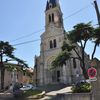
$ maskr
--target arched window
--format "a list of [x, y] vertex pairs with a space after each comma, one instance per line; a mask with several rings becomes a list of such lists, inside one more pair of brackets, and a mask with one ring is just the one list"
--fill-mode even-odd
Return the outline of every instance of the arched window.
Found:
[[50, 48], [53, 48], [52, 40], [50, 40]]
[[54, 47], [55, 49], [57, 44], [56, 43], [56, 39], [54, 39]]
[[50, 2], [49, 7], [50, 8], [52, 8], [52, 4]]
[[54, 14], [52, 12], [52, 22], [54, 22]]
[[49, 15], [49, 24], [51, 21], [51, 15]]
[[76, 68], [77, 67], [75, 58], [73, 58], [73, 67]]

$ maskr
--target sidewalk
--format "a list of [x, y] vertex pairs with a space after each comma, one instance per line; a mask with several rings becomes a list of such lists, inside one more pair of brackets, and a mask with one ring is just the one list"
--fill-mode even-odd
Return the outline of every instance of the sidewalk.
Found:
[[46, 93], [44, 98], [38, 99], [41, 100], [53, 100], [53, 98], [54, 98], [58, 95], [56, 94], [61, 94], [71, 92], [71, 86], [67, 87], [64, 88], [59, 90], [53, 91]]

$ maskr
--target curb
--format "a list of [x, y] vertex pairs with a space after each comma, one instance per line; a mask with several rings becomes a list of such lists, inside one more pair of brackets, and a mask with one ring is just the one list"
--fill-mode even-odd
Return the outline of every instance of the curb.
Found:
[[42, 93], [32, 96], [26, 97], [29, 99], [39, 99], [44, 97], [46, 93], [44, 90]]

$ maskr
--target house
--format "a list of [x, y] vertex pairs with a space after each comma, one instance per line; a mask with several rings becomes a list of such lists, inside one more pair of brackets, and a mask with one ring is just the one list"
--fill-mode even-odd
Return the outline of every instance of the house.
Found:
[[[8, 87], [8, 85], [9, 87], [11, 83], [12, 84], [16, 82], [24, 84], [26, 84], [33, 81], [32, 75], [33, 77], [33, 72], [28, 69], [30, 68], [23, 69], [22, 65], [10, 63], [4, 63], [5, 69], [4, 82], [4, 88]], [[1, 77], [1, 70], [0, 72], [0, 77]], [[0, 78], [0, 82], [1, 82], [1, 78]]]

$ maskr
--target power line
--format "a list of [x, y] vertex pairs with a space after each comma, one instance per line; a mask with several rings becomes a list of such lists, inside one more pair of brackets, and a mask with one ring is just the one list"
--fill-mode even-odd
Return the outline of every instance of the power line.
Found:
[[[12, 46], [17, 46], [30, 43], [38, 41], [42, 40], [41, 39], [38, 39], [34, 40], [23, 42], [15, 44]], [[51, 36], [43, 38], [44, 40], [50, 38], [54, 36]], [[63, 34], [59, 34], [55, 35], [56, 36], [54, 37], [61, 35]], [[91, 25], [94, 26], [99, 25], [97, 24], [93, 24], [95, 25]], [[86, 28], [85, 26], [84, 29]], [[68, 33], [67, 31], [66, 33]]]
[[63, 19], [65, 20], [77, 14], [78, 13], [79, 13], [84, 10], [90, 7], [90, 5], [88, 5], [80, 9], [68, 16]]
[[[15, 46], [26, 44], [38, 41], [42, 40], [41, 39], [38, 39], [34, 40], [23, 42], [12, 45]], [[47, 37], [43, 38], [43, 39], [47, 39], [51, 37], [52, 37], [54, 36], [51, 36]], [[61, 35], [63, 34], [58, 34], [56, 35], [55, 36], [55, 37]]]
[[23, 42], [12, 45], [15, 46], [26, 44], [33, 42], [39, 41], [41, 39], [38, 39], [34, 40]]
[[38, 33], [44, 30], [45, 29], [41, 29], [37, 31], [30, 34], [25, 35], [15, 39], [10, 41], [11, 42], [13, 42], [27, 37], [31, 36], [36, 33]]
[[[13, 42], [27, 37], [31, 36], [36, 33], [38, 33], [44, 30], [44, 28], [43, 28], [39, 30], [30, 34], [25, 35], [18, 38], [10, 41], [11, 42]], [[68, 16], [63, 19], [65, 20], [71, 17], [84, 10], [86, 9], [91, 5], [88, 5], [84, 7], [75, 12]]]

